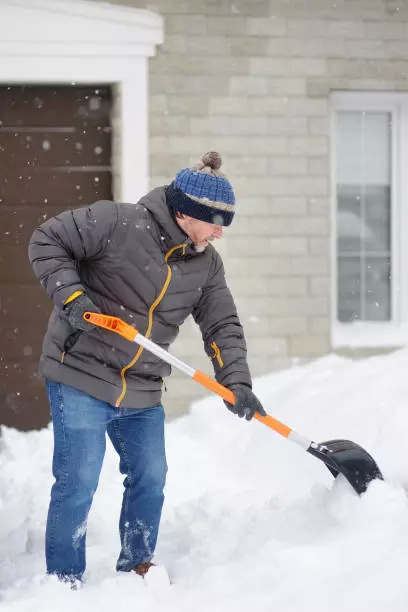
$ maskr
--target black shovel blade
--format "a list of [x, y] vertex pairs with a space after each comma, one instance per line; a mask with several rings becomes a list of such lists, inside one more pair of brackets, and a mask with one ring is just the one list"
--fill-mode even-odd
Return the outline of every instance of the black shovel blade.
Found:
[[359, 495], [365, 492], [370, 482], [376, 479], [384, 480], [381, 472], [372, 456], [359, 445], [349, 440], [331, 440], [321, 443], [312, 443], [306, 451], [324, 462], [334, 477], [342, 474]]

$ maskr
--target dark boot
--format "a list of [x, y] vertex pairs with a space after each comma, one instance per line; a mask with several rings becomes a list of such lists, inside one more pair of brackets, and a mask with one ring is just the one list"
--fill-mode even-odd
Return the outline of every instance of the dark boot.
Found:
[[149, 570], [152, 566], [155, 566], [155, 564], [151, 562], [146, 562], [138, 564], [131, 569], [141, 576], [144, 577]]

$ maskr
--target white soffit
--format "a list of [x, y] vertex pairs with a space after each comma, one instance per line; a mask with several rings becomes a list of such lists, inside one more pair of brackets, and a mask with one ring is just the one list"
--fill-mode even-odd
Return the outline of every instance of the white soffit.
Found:
[[34, 56], [89, 56], [108, 57], [152, 56], [155, 52], [155, 45], [163, 43], [163, 22], [161, 17], [153, 12], [89, 0], [0, 0], [0, 57], [25, 55]]

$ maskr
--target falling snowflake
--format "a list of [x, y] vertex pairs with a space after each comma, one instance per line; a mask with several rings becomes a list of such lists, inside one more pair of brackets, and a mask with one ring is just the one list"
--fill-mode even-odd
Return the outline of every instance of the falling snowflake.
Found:
[[99, 109], [101, 105], [101, 101], [100, 98], [94, 97], [92, 97], [89, 101], [89, 106], [90, 110], [95, 111]]

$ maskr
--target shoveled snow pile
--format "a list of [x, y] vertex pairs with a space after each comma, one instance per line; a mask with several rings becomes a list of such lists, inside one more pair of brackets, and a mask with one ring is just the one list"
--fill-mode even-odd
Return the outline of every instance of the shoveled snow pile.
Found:
[[360, 499], [343, 479], [334, 480], [325, 465], [256, 421], [247, 424], [228, 412], [219, 398], [207, 398], [194, 404], [189, 415], [167, 424], [167, 451], [169, 467], [165, 506], [156, 559], [167, 567], [173, 583], [171, 587], [151, 586], [133, 574], [117, 574], [114, 568], [119, 545], [117, 526], [121, 500], [122, 479], [114, 450], [109, 445], [100, 483], [88, 521], [88, 568], [83, 588], [75, 592], [44, 573], [44, 533], [51, 477], [52, 428], [26, 434], [5, 428], [0, 443], [0, 605], [2, 612], [78, 612], [123, 610], [181, 612], [249, 612], [303, 612], [317, 608], [338, 612], [406, 611], [408, 607], [408, 502], [405, 490], [408, 486], [408, 349], [388, 355], [355, 362], [334, 356], [258, 379], [254, 388], [268, 411], [301, 434], [318, 441], [342, 437], [357, 442], [374, 456], [386, 479], [372, 483]]

